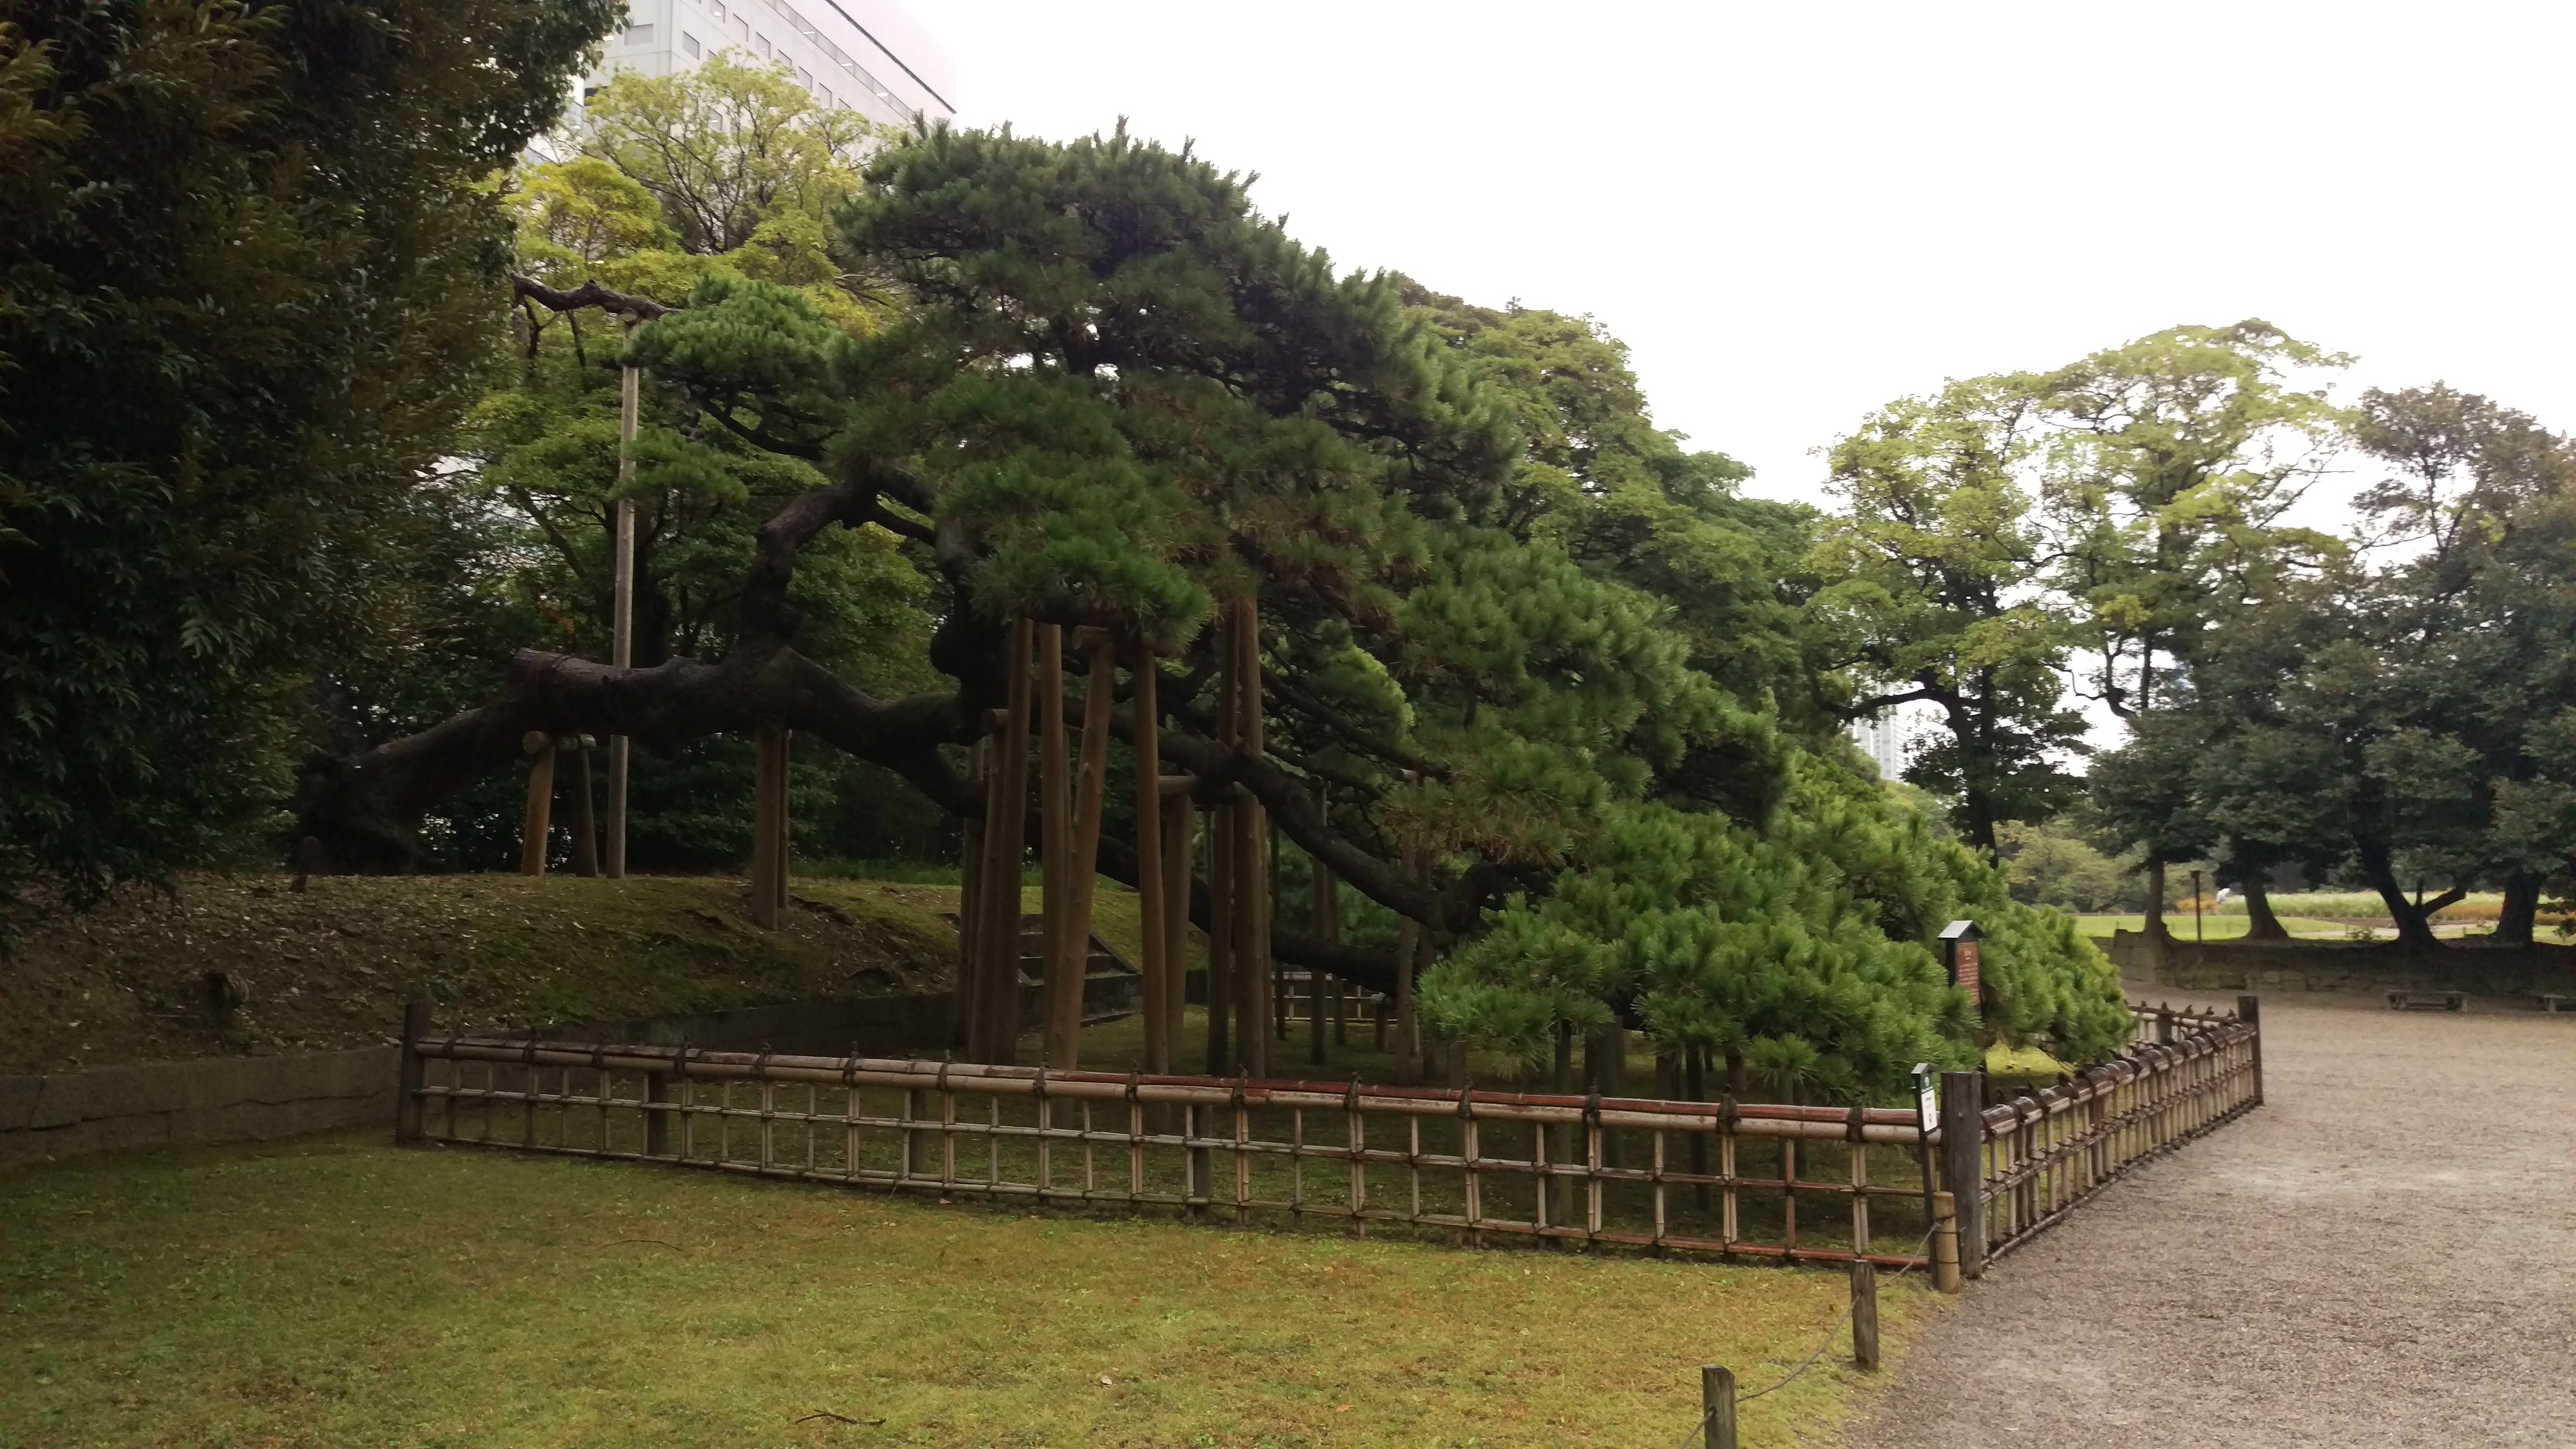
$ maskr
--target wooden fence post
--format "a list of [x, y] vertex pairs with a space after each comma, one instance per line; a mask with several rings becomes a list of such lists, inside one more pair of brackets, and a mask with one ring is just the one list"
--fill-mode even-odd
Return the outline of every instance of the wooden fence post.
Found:
[[1942, 1073], [1939, 1109], [1942, 1135], [1941, 1174], [1946, 1188], [1953, 1196], [1962, 1274], [1969, 1279], [1981, 1278], [1986, 1256], [1986, 1238], [1982, 1197], [1984, 1073], [1971, 1071]]
[[425, 1064], [418, 1050], [418, 1044], [431, 1030], [432, 1004], [425, 994], [415, 996], [406, 1006], [403, 1024], [398, 1075], [397, 1117], [395, 1139], [398, 1144], [418, 1142], [424, 1135], [424, 1105], [420, 1094], [425, 1084]]
[[1702, 1370], [1703, 1438], [1705, 1449], [1738, 1449], [1735, 1377], [1731, 1370], [1716, 1366], [1704, 1366]]
[[[645, 1112], [644, 1151], [647, 1156], [668, 1155], [668, 1112], [655, 1110], [649, 1105]], [[657, 1071], [646, 1074], [645, 1101], [650, 1104], [671, 1102], [669, 1077], [667, 1073]]]
[[1874, 1372], [1880, 1365], [1879, 1318], [1874, 1264], [1864, 1258], [1856, 1258], [1851, 1262], [1852, 1326], [1854, 1363], [1858, 1369]]
[[532, 730], [522, 736], [522, 750], [531, 756], [523, 828], [523, 846], [520, 874], [540, 877], [545, 873], [553, 786], [555, 746], [552, 739], [543, 732]]
[[2251, 994], [2242, 994], [2237, 997], [2237, 1015], [2239, 1020], [2255, 1031], [2249, 1045], [2252, 1076], [2251, 1103], [2258, 1106], [2264, 1102], [2262, 1051], [2259, 1017], [2259, 997]]
[[1931, 1248], [1935, 1290], [1945, 1294], [1956, 1294], [1962, 1289], [1959, 1254], [1959, 1239], [1954, 1196], [1947, 1191], [1933, 1193], [1934, 1228]]

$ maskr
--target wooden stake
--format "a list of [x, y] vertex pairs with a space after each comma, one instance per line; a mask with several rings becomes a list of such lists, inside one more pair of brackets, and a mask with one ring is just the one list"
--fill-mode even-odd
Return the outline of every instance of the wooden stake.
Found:
[[1026, 851], [1027, 758], [1030, 742], [1030, 664], [1035, 632], [1030, 620], [1014, 620], [1008, 650], [1008, 700], [994, 768], [989, 771], [985, 866], [982, 887], [985, 911], [978, 928], [981, 953], [971, 1058], [995, 1064], [1015, 1064], [1018, 1037], [1020, 928], [1023, 901], [1022, 866]]
[[1060, 1069], [1071, 1065], [1055, 1058], [1059, 1043], [1058, 1003], [1069, 986], [1078, 1004], [1082, 966], [1073, 944], [1071, 779], [1064, 707], [1063, 639], [1061, 625], [1040, 622], [1035, 629], [1038, 670], [1036, 721], [1040, 742], [1041, 859], [1042, 863], [1041, 999], [1044, 1004], [1042, 1063]]
[[1070, 969], [1063, 981], [1050, 988], [1049, 1064], [1063, 1071], [1077, 1068], [1085, 982], [1089, 962], [1099, 838], [1104, 810], [1115, 665], [1115, 652], [1105, 635], [1086, 640], [1090, 659], [1080, 756], [1065, 872], [1068, 901], [1064, 948]]
[[1735, 1375], [1726, 1368], [1706, 1365], [1703, 1369], [1703, 1403], [1702, 1442], [1706, 1449], [1738, 1449]]
[[[1137, 869], [1145, 1023], [1145, 1071], [1160, 1075], [1173, 1071], [1170, 1048], [1176, 1034], [1171, 1019], [1173, 1000], [1167, 976], [1177, 969], [1168, 950], [1164, 827], [1165, 803], [1160, 792], [1158, 666], [1149, 643], [1138, 644], [1132, 669], [1134, 763], [1137, 783]], [[1185, 855], [1185, 836], [1174, 848]]]
[[1876, 1371], [1880, 1365], [1879, 1319], [1874, 1266], [1868, 1259], [1856, 1257], [1850, 1265], [1854, 1365], [1864, 1371]]
[[570, 752], [573, 768], [570, 784], [574, 817], [572, 829], [574, 866], [577, 874], [588, 879], [600, 875], [596, 827], [594, 817], [591, 757], [596, 742], [590, 735], [567, 736], [558, 742], [558, 750]]
[[553, 787], [555, 747], [551, 739], [540, 731], [528, 731], [522, 738], [523, 750], [531, 756], [523, 828], [523, 845], [520, 873], [529, 876], [545, 875]]

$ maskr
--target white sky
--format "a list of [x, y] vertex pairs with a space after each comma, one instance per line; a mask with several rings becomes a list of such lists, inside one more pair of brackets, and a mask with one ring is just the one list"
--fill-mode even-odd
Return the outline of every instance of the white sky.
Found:
[[2566, 105], [2576, 6], [2531, 4], [1640, 4], [1221, 4], [1206, 0], [907, 0], [959, 60], [964, 119], [1056, 138], [1106, 128], [1125, 113], [1133, 129], [1260, 175], [1255, 201], [1345, 266], [1392, 267], [1467, 299], [1592, 313], [1630, 345], [1660, 423], [1755, 465], [1757, 493], [1813, 498], [1818, 449], [1883, 401], [1977, 372], [2047, 367], [2173, 324], [2261, 317], [2362, 360], [2338, 393], [2442, 379], [2534, 413], [2556, 428], [2576, 427], [2576, 313], [2564, 227], [2572, 134]]

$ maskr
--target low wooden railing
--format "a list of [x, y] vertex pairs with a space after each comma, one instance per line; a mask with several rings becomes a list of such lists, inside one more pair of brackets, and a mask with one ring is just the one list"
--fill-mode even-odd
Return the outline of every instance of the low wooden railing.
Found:
[[1791, 1261], [1924, 1265], [1936, 1209], [1948, 1220], [1954, 1195], [1926, 1173], [1977, 1189], [1955, 1195], [1960, 1259], [1969, 1274], [2044, 1230], [2140, 1160], [2231, 1120], [2261, 1101], [2260, 1036], [2249, 997], [2236, 1017], [2136, 1006], [2143, 1037], [2119, 1060], [1983, 1110], [1976, 1073], [1945, 1078], [1953, 1137], [1905, 1109], [1698, 1102], [1087, 1072], [882, 1058], [845, 1058], [428, 1034], [423, 1011], [407, 1034], [398, 1136], [935, 1194], [1174, 1210], [1193, 1216], [1451, 1232]]
[[2122, 1058], [1985, 1109], [1981, 1115], [1983, 1146], [1978, 1220], [1962, 1226], [1984, 1249], [1966, 1248], [1971, 1265], [2014, 1249], [2051, 1226], [2136, 1163], [2234, 1119], [2262, 1101], [2260, 1038], [2254, 998], [2241, 998], [2238, 1016], [2133, 1003], [2140, 1035]]
[[772, 1055], [470, 1037], [413, 1040], [402, 1135], [584, 1156], [663, 1161], [753, 1175], [816, 1179], [896, 1191], [1179, 1210], [1194, 1215], [1413, 1228], [1801, 1261], [1922, 1263], [1924, 1138], [1910, 1110], [1690, 1102], [1081, 1072], [905, 1060]]

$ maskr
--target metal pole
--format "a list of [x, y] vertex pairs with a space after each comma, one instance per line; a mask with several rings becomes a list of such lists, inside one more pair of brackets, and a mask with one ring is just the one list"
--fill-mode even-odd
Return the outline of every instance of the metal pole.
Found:
[[2202, 915], [2202, 871], [2196, 868], [2191, 873], [2192, 880], [2195, 923], [2195, 939], [2197, 944], [2205, 940]]
[[[632, 666], [635, 515], [632, 499], [622, 496], [616, 501], [612, 606], [612, 666], [622, 672]], [[621, 734], [610, 736], [605, 863], [604, 875], [615, 880], [626, 875], [627, 802], [629, 757], [629, 739]], [[621, 493], [631, 483], [634, 467], [633, 444], [638, 434], [640, 407], [640, 370], [630, 365], [622, 373], [618, 485]], [[626, 329], [630, 340], [636, 322], [630, 317]]]

